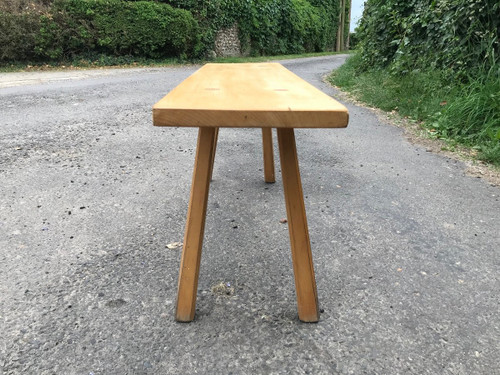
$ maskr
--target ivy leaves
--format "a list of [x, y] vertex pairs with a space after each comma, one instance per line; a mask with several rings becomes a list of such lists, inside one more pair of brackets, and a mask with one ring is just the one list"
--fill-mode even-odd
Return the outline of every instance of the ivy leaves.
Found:
[[457, 78], [464, 80], [475, 70], [487, 70], [498, 64], [500, 19], [500, 4], [494, 0], [414, 0], [407, 1], [395, 0], [368, 0], [365, 4], [365, 11], [358, 30], [361, 43], [361, 52], [365, 68], [389, 66], [393, 72], [403, 74], [416, 70], [435, 68], [442, 69]]

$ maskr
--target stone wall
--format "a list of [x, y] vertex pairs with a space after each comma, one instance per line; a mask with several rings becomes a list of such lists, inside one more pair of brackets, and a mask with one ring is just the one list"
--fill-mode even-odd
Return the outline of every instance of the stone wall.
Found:
[[219, 30], [216, 35], [215, 42], [215, 53], [217, 57], [241, 56], [241, 45], [238, 33], [238, 26], [235, 22], [235, 24], [229, 28]]

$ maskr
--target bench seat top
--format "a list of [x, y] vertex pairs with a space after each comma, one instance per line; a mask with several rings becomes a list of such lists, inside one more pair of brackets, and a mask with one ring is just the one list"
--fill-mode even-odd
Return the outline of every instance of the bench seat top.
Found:
[[348, 111], [346, 107], [291, 72], [278, 63], [254, 63], [220, 64], [211, 63], [205, 65], [185, 80], [153, 106], [153, 122], [155, 126], [194, 127], [250, 127], [299, 128], [337, 128], [346, 127], [348, 122]]

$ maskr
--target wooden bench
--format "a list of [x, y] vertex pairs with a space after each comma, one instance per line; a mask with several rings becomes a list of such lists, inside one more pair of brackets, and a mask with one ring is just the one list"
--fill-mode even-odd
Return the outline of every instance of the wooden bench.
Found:
[[262, 128], [265, 182], [275, 182], [272, 136], [271, 129], [276, 128], [277, 132], [293, 264], [297, 298], [299, 319], [305, 322], [318, 322], [319, 316], [316, 285], [294, 135], [294, 128], [346, 128], [348, 121], [348, 111], [344, 106], [277, 63], [258, 63], [254, 64], [206, 64], [153, 106], [153, 122], [155, 126], [198, 127], [199, 131], [179, 277], [176, 317], [177, 321], [188, 322], [194, 320], [198, 280], [209, 187], [212, 174], [219, 127], [253, 127]]

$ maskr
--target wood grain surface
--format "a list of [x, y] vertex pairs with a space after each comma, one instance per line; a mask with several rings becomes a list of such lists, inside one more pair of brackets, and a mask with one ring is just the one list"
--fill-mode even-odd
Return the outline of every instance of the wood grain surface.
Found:
[[244, 63], [242, 64], [206, 64], [189, 77], [157, 103], [153, 106], [153, 123], [157, 126], [218, 127], [265, 127], [288, 128], [335, 128], [346, 127], [348, 122], [348, 111], [343, 105], [300, 78], [278, 63]]

